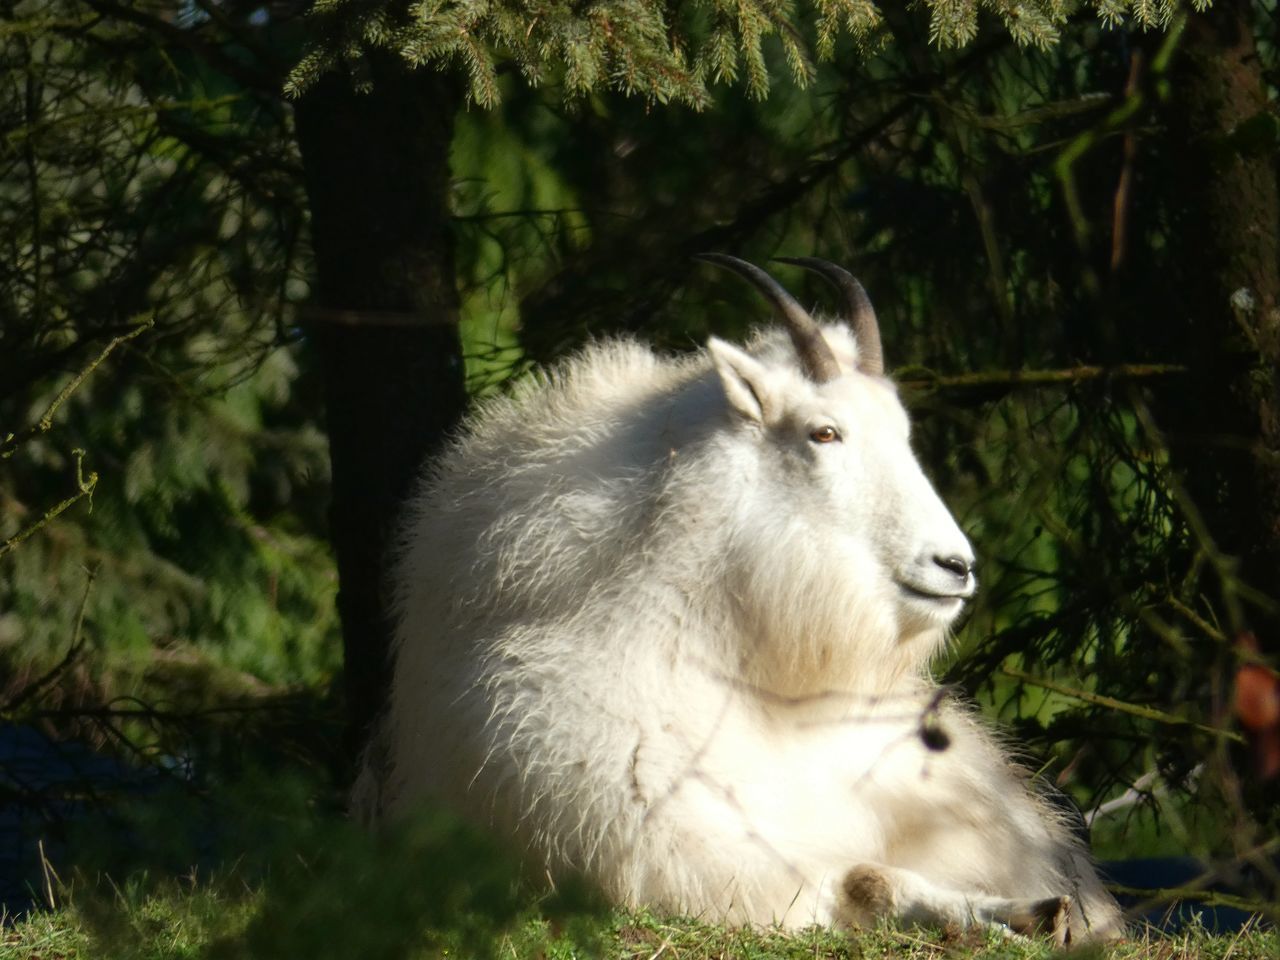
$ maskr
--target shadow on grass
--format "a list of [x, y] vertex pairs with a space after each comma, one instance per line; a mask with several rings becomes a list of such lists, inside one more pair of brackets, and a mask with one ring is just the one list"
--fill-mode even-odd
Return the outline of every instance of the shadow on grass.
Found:
[[[311, 784], [298, 777], [269, 777], [262, 772], [220, 799], [219, 862], [178, 875], [171, 868], [190, 835], [178, 797], [157, 798], [134, 811], [127, 835], [139, 838], [154, 866], [135, 863], [123, 881], [92, 866], [95, 856], [109, 855], [118, 866], [120, 853], [113, 842], [82, 860], [66, 894], [93, 946], [94, 957], [156, 957], [156, 934], [162, 931], [173, 946], [163, 955], [208, 958], [359, 958], [371, 960], [451, 954], [482, 958], [492, 956], [504, 939], [520, 931], [529, 936], [531, 918], [543, 918], [544, 936], [570, 940], [590, 955], [608, 909], [582, 887], [572, 885], [538, 895], [513, 861], [480, 833], [439, 811], [424, 810], [410, 821], [373, 835], [327, 810], [317, 809]], [[191, 862], [210, 861], [208, 850], [190, 849]]]
[[[148, 708], [144, 718], [111, 716], [122, 734], [150, 747], [121, 756], [99, 745], [53, 740], [41, 733], [31, 750], [22, 795], [0, 793], [0, 811], [12, 806], [17, 818], [7, 835], [22, 853], [40, 852], [38, 862], [14, 861], [12, 883], [23, 896], [7, 903], [7, 923], [22, 922], [23, 913], [84, 944], [76, 950], [38, 949], [35, 955], [107, 958], [399, 958], [451, 954], [484, 958], [518, 936], [524, 956], [550, 955], [528, 939], [578, 943], [587, 954], [611, 912], [582, 887], [569, 884], [548, 895], [544, 878], [524, 878], [514, 860], [478, 831], [439, 810], [423, 809], [414, 819], [374, 834], [345, 820], [340, 762], [334, 759], [341, 711], [320, 691], [238, 708], [190, 715]], [[0, 928], [0, 956], [10, 942]], [[0, 773], [11, 774], [18, 768], [8, 762]], [[35, 728], [14, 728], [32, 738]]]

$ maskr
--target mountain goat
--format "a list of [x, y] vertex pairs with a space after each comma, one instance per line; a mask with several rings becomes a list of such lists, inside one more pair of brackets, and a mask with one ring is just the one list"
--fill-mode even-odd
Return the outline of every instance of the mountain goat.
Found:
[[910, 448], [908, 418], [883, 367], [876, 317], [861, 285], [843, 269], [813, 258], [789, 261], [819, 273], [841, 291], [843, 322], [820, 325], [765, 271], [724, 254], [703, 256], [746, 277], [768, 297], [786, 324], [740, 348], [714, 338], [694, 356], [671, 360], [627, 340], [598, 343], [512, 396], [485, 402], [427, 475], [409, 505], [393, 578], [397, 628], [390, 704], [366, 752], [353, 796], [356, 813], [369, 821], [400, 816], [421, 798], [436, 797], [514, 841], [539, 875], [582, 874], [616, 902], [752, 925], [867, 924], [881, 917], [1052, 933], [1059, 941], [1114, 934], [1120, 915], [1080, 843], [983, 725], [928, 678], [927, 665], [975, 587], [972, 547], [923, 474]]

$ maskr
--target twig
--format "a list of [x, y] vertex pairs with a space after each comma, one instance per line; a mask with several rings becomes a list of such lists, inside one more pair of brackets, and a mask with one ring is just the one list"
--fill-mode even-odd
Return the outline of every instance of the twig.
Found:
[[0, 441], [0, 459], [8, 459], [18, 446], [35, 436], [51, 429], [54, 416], [59, 408], [81, 385], [88, 376], [119, 346], [133, 339], [152, 327], [155, 322], [153, 318], [147, 320], [108, 342], [95, 358], [66, 384], [36, 423], [17, 434], [10, 433]]
[[[1182, 483], [1177, 473], [1170, 471], [1165, 478], [1165, 484], [1205, 557], [1214, 568], [1222, 587], [1224, 601], [1233, 632], [1237, 632], [1244, 621], [1242, 602], [1246, 600], [1268, 613], [1280, 609], [1280, 603], [1261, 591], [1244, 582], [1239, 573], [1238, 559], [1222, 551], [1215, 539], [1204, 516]], [[1154, 452], [1168, 451], [1169, 447], [1162, 431], [1141, 395], [1135, 389], [1130, 389], [1130, 403], [1140, 425], [1149, 438]]]
[[1152, 770], [1141, 775], [1119, 796], [1099, 804], [1085, 815], [1085, 825], [1092, 829], [1096, 820], [1101, 817], [1106, 817], [1117, 810], [1126, 809], [1140, 802], [1145, 798], [1155, 795], [1159, 789], [1158, 777], [1156, 771]]
[[1104, 92], [1082, 94], [1074, 98], [1050, 102], [1038, 107], [1031, 108], [1012, 114], [979, 114], [960, 101], [949, 102], [939, 99], [937, 106], [954, 114], [966, 125], [1003, 133], [1007, 133], [1029, 126], [1042, 126], [1048, 121], [1071, 117], [1083, 113], [1097, 111], [1111, 100], [1111, 95]]
[[[1134, 163], [1137, 153], [1137, 138], [1131, 126], [1123, 136], [1123, 162], [1113, 201], [1113, 222], [1110, 267], [1112, 273], [1117, 272], [1123, 264], [1127, 245], [1129, 212], [1131, 201]], [[1140, 49], [1133, 52], [1125, 94], [1126, 101], [1130, 101], [1139, 93], [1139, 82], [1145, 63], [1144, 52]]]
[[1280, 911], [1277, 904], [1259, 900], [1252, 900], [1216, 890], [1199, 889], [1192, 885], [1174, 888], [1143, 888], [1107, 883], [1107, 889], [1113, 893], [1146, 898], [1132, 912], [1141, 913], [1153, 906], [1173, 901], [1194, 899], [1198, 903], [1208, 907], [1228, 907], [1252, 914], [1276, 916]]
[[208, 32], [195, 29], [184, 29], [166, 18], [135, 9], [136, 4], [111, 2], [111, 0], [85, 0], [86, 5], [107, 19], [131, 24], [175, 47], [188, 50], [229, 77], [255, 90], [278, 93], [282, 79], [280, 64], [240, 58], [229, 52], [226, 46], [204, 35]]
[[1175, 726], [1188, 726], [1206, 733], [1243, 743], [1244, 737], [1237, 732], [1206, 725], [1150, 707], [1129, 703], [1107, 696], [1073, 688], [1048, 679], [1034, 676], [1015, 667], [1003, 666], [1000, 671], [1007, 676], [1094, 705], [1101, 706], [1144, 719]]
[[36, 680], [28, 684], [0, 709], [0, 715], [12, 719], [15, 711], [39, 693], [72, 663], [83, 647], [83, 627], [88, 601], [97, 573], [97, 566], [88, 570], [88, 576], [78, 609], [71, 643], [66, 653], [57, 665]]
[[[36, 710], [28, 714], [27, 718], [45, 720], [84, 718], [105, 721], [120, 718], [178, 722], [228, 716], [245, 716], [277, 710], [286, 710], [295, 705], [291, 700], [263, 698], [196, 709], [182, 710], [148, 704], [133, 696], [119, 696], [103, 706], [79, 706]], [[130, 707], [114, 706], [121, 703], [136, 704]], [[301, 697], [296, 702], [305, 702]]]
[[78, 492], [53, 507], [38, 521], [0, 544], [0, 558], [11, 551], [79, 501], [87, 497], [91, 497], [99, 478], [96, 471], [90, 473], [86, 479], [83, 473], [83, 458], [86, 452], [79, 447], [72, 451], [76, 460], [76, 471]]
[[55, 911], [57, 907], [53, 886], [53, 880], [57, 878], [59, 887], [63, 886], [61, 880], [46, 856], [43, 844], [43, 837], [37, 841], [38, 852], [41, 864], [44, 883], [44, 891], [48, 908]]
[[1166, 600], [1174, 610], [1212, 639], [1224, 644], [1227, 640], [1226, 635], [1219, 629], [1204, 619], [1191, 608], [1175, 597], [1171, 595]]
[[[533, 208], [513, 210], [494, 211], [472, 214], [453, 214], [448, 219], [454, 223], [482, 223], [492, 220], [516, 218], [556, 218], [571, 215], [583, 215], [589, 208], [579, 207], [545, 208]], [[635, 219], [630, 214], [601, 207], [590, 208], [590, 213], [604, 217], [613, 217], [619, 219]]]
[[1128, 380], [1183, 374], [1188, 370], [1185, 366], [1173, 364], [1121, 364], [1112, 366], [1085, 365], [1061, 369], [1012, 371], [987, 371], [943, 376], [908, 368], [904, 376], [897, 378], [898, 386], [909, 389], [928, 390], [1003, 387], [1032, 387], [1074, 383], [1101, 379]]
[[[1098, 124], [1075, 137], [1060, 153], [1053, 164], [1054, 173], [1058, 181], [1078, 248], [1087, 255], [1090, 245], [1090, 228], [1078, 192], [1074, 168], [1076, 163], [1105, 139], [1125, 129], [1135, 114], [1144, 107], [1146, 98], [1142, 90], [1130, 84], [1125, 95], [1111, 112]], [[1152, 65], [1151, 75], [1159, 77], [1166, 69], [1171, 53], [1177, 46], [1187, 22], [1186, 14], [1180, 14], [1172, 23]], [[1091, 269], [1086, 268], [1085, 285], [1096, 293], [1098, 286], [1098, 279]]]
[[1228, 906], [1251, 913], [1266, 915], [1274, 917], [1280, 915], [1280, 904], [1260, 902], [1217, 891], [1202, 889], [1207, 885], [1219, 879], [1224, 871], [1248, 862], [1272, 857], [1280, 848], [1280, 838], [1273, 838], [1238, 855], [1231, 862], [1215, 865], [1179, 888], [1150, 889], [1108, 884], [1108, 889], [1116, 892], [1147, 897], [1145, 901], [1130, 909], [1130, 913], [1140, 913], [1158, 904], [1192, 897], [1208, 906]]
[[365, 309], [338, 309], [307, 305], [298, 311], [298, 322], [353, 327], [420, 327], [453, 325], [459, 321], [456, 311], [442, 310], [435, 313]]
[[20, 140], [28, 143], [56, 128], [79, 124], [83, 121], [109, 118], [119, 121], [132, 117], [152, 117], [167, 111], [207, 110], [212, 111], [224, 106], [242, 101], [246, 97], [241, 92], [208, 99], [177, 100], [165, 102], [123, 106], [112, 108], [97, 107], [76, 113], [64, 115], [38, 123], [30, 123], [7, 132], [5, 139], [6, 145], [12, 149]]

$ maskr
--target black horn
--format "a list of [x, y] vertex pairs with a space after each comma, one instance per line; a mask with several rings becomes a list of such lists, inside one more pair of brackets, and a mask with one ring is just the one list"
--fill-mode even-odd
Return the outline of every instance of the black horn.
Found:
[[801, 257], [797, 258], [776, 258], [778, 262], [793, 264], [817, 273], [838, 289], [841, 296], [842, 318], [852, 325], [857, 343], [859, 360], [858, 366], [864, 373], [881, 376], [884, 372], [883, 352], [876, 314], [864, 287], [851, 273], [836, 264], [816, 258]]
[[839, 377], [841, 372], [834, 354], [824, 338], [818, 325], [804, 308], [773, 278], [762, 269], [748, 262], [732, 256], [716, 253], [695, 254], [696, 259], [729, 269], [751, 282], [773, 305], [781, 316], [797, 352], [806, 375], [815, 383], [823, 383]]

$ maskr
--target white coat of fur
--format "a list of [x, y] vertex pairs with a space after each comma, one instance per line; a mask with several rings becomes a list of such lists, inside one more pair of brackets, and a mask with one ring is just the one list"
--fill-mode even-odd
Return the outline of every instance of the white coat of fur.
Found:
[[[942, 591], [937, 556], [973, 558], [966, 540], [922, 473], [909, 447], [907, 418], [890, 381], [856, 371], [856, 344], [846, 327], [823, 328], [845, 374], [821, 386], [806, 379], [783, 332], [767, 332], [743, 350], [717, 340], [693, 357], [669, 360], [626, 340], [599, 343], [508, 397], [485, 402], [426, 476], [409, 507], [394, 576], [397, 625], [390, 705], [371, 742], [352, 800], [367, 821], [402, 816], [423, 798], [435, 798], [515, 841], [537, 874], [582, 874], [617, 902], [731, 922], [785, 925], [867, 923], [882, 915], [932, 922], [1001, 922], [1032, 930], [1018, 918], [1042, 899], [1070, 897], [1070, 934], [1110, 934], [1119, 917], [1084, 851], [980, 722], [939, 694], [926, 669], [964, 600], [920, 595]], [[945, 749], [932, 749], [921, 734], [925, 717], [950, 738]], [[821, 444], [811, 437], [823, 425], [837, 429], [841, 439]]]

